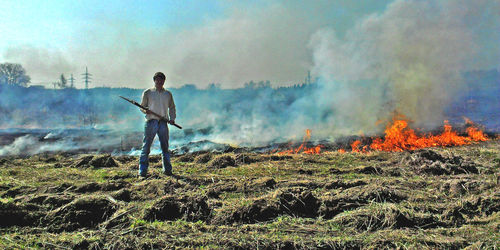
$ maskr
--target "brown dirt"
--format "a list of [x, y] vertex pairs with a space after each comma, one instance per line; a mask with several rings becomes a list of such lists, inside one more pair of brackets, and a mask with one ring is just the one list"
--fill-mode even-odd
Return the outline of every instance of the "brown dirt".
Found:
[[92, 155], [87, 155], [78, 159], [78, 161], [72, 166], [76, 168], [88, 167], [90, 166], [89, 164], [91, 160], [95, 157]]
[[132, 156], [124, 155], [120, 155], [122, 156], [115, 156], [114, 159], [115, 159], [122, 164], [125, 164], [136, 160], [136, 157]]
[[89, 165], [95, 168], [103, 168], [118, 167], [118, 165], [111, 155], [107, 154], [109, 155], [104, 155], [102, 156], [93, 158], [89, 163]]
[[221, 156], [217, 156], [208, 162], [208, 166], [211, 168], [217, 168], [215, 169], [225, 168], [231, 166], [236, 166], [236, 162], [234, 158], [230, 155], [219, 155]]
[[128, 189], [124, 188], [112, 193], [111, 195], [114, 199], [122, 201], [129, 202], [131, 201], [131, 191]]
[[270, 160], [275, 161], [287, 160], [292, 159], [292, 156], [288, 155], [271, 155], [269, 158]]
[[199, 163], [203, 164], [209, 162], [212, 158], [212, 154], [210, 153], [203, 153], [205, 154], [201, 154], [195, 157], [194, 160], [195, 163]]
[[256, 188], [257, 189], [262, 189], [269, 188], [271, 189], [275, 187], [277, 183], [273, 178], [269, 177], [261, 177], [263, 178], [259, 178], [252, 181], [252, 186]]
[[206, 197], [181, 197], [173, 196], [169, 195], [161, 198], [154, 203], [151, 207], [144, 210], [143, 219], [150, 221], [158, 220], [163, 221], [176, 220], [182, 218], [188, 221], [195, 221], [199, 220], [208, 221], [212, 210], [208, 206]]
[[261, 198], [253, 201], [250, 205], [239, 207], [227, 215], [224, 215], [228, 217], [218, 218], [214, 218], [213, 223], [218, 224], [225, 224], [238, 222], [241, 223], [253, 223], [267, 221], [272, 219], [278, 216], [280, 212], [278, 208], [273, 204], [269, 204], [267, 198]]
[[38, 205], [32, 204], [18, 204], [9, 202], [11, 203], [0, 203], [0, 218], [2, 218], [0, 221], [0, 228], [6, 227], [17, 226], [33, 226], [37, 225], [38, 220], [43, 217], [43, 213], [39, 212], [40, 208]]
[[317, 198], [309, 191], [301, 187], [295, 187], [297, 188], [280, 189], [270, 194], [257, 198], [249, 205], [245, 205], [234, 208], [222, 216], [224, 217], [214, 218], [213, 223], [231, 223], [235, 222], [246, 223], [253, 223], [271, 220], [272, 219], [280, 215], [287, 215], [310, 218], [317, 217], [321, 201]]
[[472, 219], [473, 219], [477, 216], [488, 216], [496, 212], [500, 212], [500, 192], [495, 193], [495, 194], [484, 197], [476, 197], [463, 201], [461, 201], [453, 205], [444, 212], [443, 217], [448, 220], [452, 223], [456, 225], [461, 225]]
[[241, 154], [236, 154], [235, 159], [236, 164], [239, 165], [251, 164], [252, 163], [263, 161], [263, 158], [258, 156], [257, 154], [247, 153], [239, 153]]
[[349, 227], [355, 228], [359, 231], [374, 231], [384, 229], [415, 228], [413, 227], [424, 228], [433, 228], [443, 225], [438, 219], [432, 216], [420, 216], [413, 214], [405, 213], [393, 205], [383, 205], [381, 206], [356, 209], [350, 213], [343, 214], [334, 218], [333, 222]]
[[354, 172], [358, 173], [367, 174], [373, 174], [375, 175], [384, 173], [383, 172], [383, 171], [380, 167], [366, 166], [362, 166], [357, 168], [356, 169], [355, 167]]
[[15, 187], [11, 187], [7, 190], [2, 192], [0, 192], [0, 197], [16, 197], [21, 195], [28, 194], [36, 192], [37, 188], [28, 186], [13, 186]]
[[9, 165], [10, 162], [8, 162], [10, 161], [4, 158], [0, 158], [0, 166]]
[[342, 188], [344, 189], [359, 186], [367, 185], [368, 184], [364, 181], [359, 180], [351, 181], [338, 180], [334, 180], [325, 184], [324, 187], [327, 189], [337, 189]]
[[48, 213], [44, 220], [44, 224], [47, 224], [50, 231], [72, 231], [81, 228], [89, 228], [97, 226], [100, 223], [104, 221], [116, 211], [116, 206], [110, 201], [107, 198], [99, 196], [88, 196], [77, 199], [70, 203]]
[[465, 160], [459, 156], [445, 157], [438, 153], [434, 151], [427, 149], [423, 149], [412, 152], [406, 157], [403, 159], [402, 164], [413, 166], [416, 172], [420, 174], [438, 175], [463, 174], [478, 174], [478, 165], [471, 161]]
[[176, 159], [178, 160], [176, 161], [188, 163], [189, 162], [193, 162], [195, 160], [195, 156], [192, 155], [194, 154], [184, 154], [186, 155], [182, 155]]
[[176, 180], [170, 179], [165, 180], [159, 179], [150, 179], [152, 180], [147, 180], [137, 184], [130, 187], [131, 196], [131, 200], [153, 200], [159, 197], [169, 194], [173, 194], [179, 189], [192, 189], [188, 184], [184, 184]]
[[377, 184], [362, 186], [358, 186], [347, 189], [340, 194], [340, 197], [344, 197], [344, 198], [352, 200], [356, 200], [360, 203], [379, 202], [388, 202], [397, 203], [404, 200], [408, 197], [397, 188], [383, 187]]
[[100, 183], [92, 182], [83, 184], [79, 186], [76, 186], [72, 191], [76, 192], [77, 193], [86, 193], [100, 191], [113, 191], [118, 190], [127, 186], [128, 185], [126, 182], [120, 181], [111, 181], [113, 182]]
[[72, 195], [65, 195], [55, 194], [57, 195], [49, 194], [42, 194], [40, 195], [35, 195], [34, 197], [30, 196], [22, 197], [19, 198], [14, 200], [15, 202], [24, 203], [36, 204], [39, 205], [46, 206], [50, 209], [52, 209], [57, 208], [69, 203], [74, 200], [75, 197]]
[[220, 181], [216, 183], [209, 185], [208, 192], [207, 190], [207, 195], [212, 198], [219, 198], [220, 194], [227, 192], [236, 192], [249, 193], [274, 189], [278, 183], [272, 178], [268, 177], [263, 177], [261, 178], [253, 179], [245, 181], [242, 181], [238, 183], [234, 184], [232, 182], [225, 180]]
[[356, 200], [344, 197], [328, 196], [322, 198], [322, 204], [318, 210], [318, 214], [322, 217], [326, 219], [330, 219], [343, 212], [351, 210], [362, 206], [363, 204], [358, 202], [358, 200]]
[[162, 156], [160, 155], [153, 155], [149, 156], [149, 162], [152, 163], [160, 163], [162, 159]]

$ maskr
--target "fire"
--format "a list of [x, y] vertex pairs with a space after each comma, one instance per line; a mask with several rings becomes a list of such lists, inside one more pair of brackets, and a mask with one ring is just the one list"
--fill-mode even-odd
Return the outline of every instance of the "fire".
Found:
[[[386, 151], [396, 151], [413, 150], [421, 148], [444, 146], [457, 146], [469, 144], [478, 141], [484, 141], [488, 140], [487, 136], [481, 131], [475, 127], [468, 127], [466, 131], [469, 136], [459, 136], [456, 131], [452, 131], [452, 126], [445, 120], [444, 128], [444, 132], [438, 135], [418, 136], [413, 129], [409, 128], [407, 120], [401, 119], [394, 119], [393, 123], [388, 126], [385, 130], [385, 135], [384, 139], [380, 138], [374, 138], [370, 146], [371, 150]], [[355, 152], [360, 152], [359, 147], [361, 143], [359, 140], [351, 143], [352, 151]], [[367, 146], [363, 147], [364, 152]]]
[[303, 139], [302, 143], [299, 147], [295, 148], [292, 148], [284, 151], [278, 152], [278, 155], [291, 154], [303, 153], [306, 154], [319, 154], [321, 153], [321, 149], [324, 145], [318, 145], [314, 147], [310, 148], [306, 147], [306, 143], [308, 142], [311, 137], [311, 131], [310, 129], [306, 129], [306, 134]]
[[487, 141], [488, 139], [486, 135], [484, 135], [484, 133], [475, 127], [468, 127], [466, 130], [467, 133], [470, 138], [474, 141]]
[[351, 144], [352, 153], [353, 152], [360, 152], [359, 147], [359, 146], [361, 143], [361, 141], [357, 140], [355, 141]]
[[[426, 135], [417, 135], [414, 130], [409, 127], [408, 122], [403, 116], [399, 115], [394, 118], [392, 123], [387, 126], [384, 132], [385, 136], [381, 138], [372, 138], [372, 144], [362, 146], [361, 140], [357, 140], [351, 143], [351, 152], [366, 153], [370, 150], [383, 151], [397, 151], [414, 150], [422, 148], [450, 146], [458, 146], [470, 144], [474, 142], [485, 141], [490, 139], [468, 119], [464, 118], [468, 127], [466, 129], [467, 136], [460, 136], [457, 132], [452, 130], [452, 126], [448, 124], [448, 121], [444, 121], [443, 132], [437, 135], [428, 134]], [[279, 155], [304, 153], [302, 154], [320, 154], [324, 145], [319, 145], [309, 148], [306, 145], [311, 137], [311, 130], [307, 129], [301, 145], [295, 148], [292, 147], [292, 143], [289, 144], [290, 149], [276, 153]], [[336, 151], [340, 153], [345, 153], [346, 149], [341, 148]], [[275, 153], [275, 149], [270, 153]]]

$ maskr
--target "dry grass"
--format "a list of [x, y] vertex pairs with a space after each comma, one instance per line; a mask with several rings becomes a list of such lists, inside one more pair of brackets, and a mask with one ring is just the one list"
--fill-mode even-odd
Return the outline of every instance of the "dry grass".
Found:
[[301, 248], [305, 249], [328, 248], [414, 248], [423, 249], [446, 248], [498, 248], [500, 240], [500, 140], [462, 147], [434, 148], [427, 151], [391, 153], [383, 152], [372, 152], [368, 154], [327, 152], [321, 155], [300, 155], [282, 156], [252, 153], [211, 153], [183, 155], [173, 158], [175, 177], [162, 176], [159, 157], [152, 157], [150, 175], [147, 179], [137, 179], [137, 157], [126, 156], [45, 154], [26, 158], [14, 157], [0, 158], [0, 247], [5, 248], [77, 248], [81, 249], [164, 248]]

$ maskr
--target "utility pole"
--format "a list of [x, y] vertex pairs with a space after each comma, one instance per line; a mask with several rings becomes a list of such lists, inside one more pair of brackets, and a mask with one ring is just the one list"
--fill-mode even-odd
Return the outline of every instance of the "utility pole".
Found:
[[73, 74], [71, 74], [71, 78], [69, 79], [71, 83], [71, 88], [74, 88], [74, 80], [75, 80], [73, 76]]
[[88, 89], [88, 84], [92, 81], [89, 81], [93, 78], [91, 78], [92, 74], [88, 73], [88, 70], [86, 66], [86, 72], [82, 74], [84, 77], [85, 84], [85, 88]]

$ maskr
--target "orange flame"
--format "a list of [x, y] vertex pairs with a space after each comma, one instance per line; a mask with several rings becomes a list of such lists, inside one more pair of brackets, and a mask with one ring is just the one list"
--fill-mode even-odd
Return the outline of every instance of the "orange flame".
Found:
[[319, 146], [316, 146], [312, 148], [310, 148], [304, 149], [304, 153], [307, 154], [320, 154], [321, 150], [321, 149], [323, 146], [321, 145], [317, 145]]
[[361, 143], [361, 141], [357, 140], [355, 141], [351, 144], [352, 152], [360, 152], [359, 147], [359, 146]]
[[488, 139], [486, 135], [481, 131], [478, 128], [474, 127], [468, 127], [466, 130], [467, 133], [470, 138], [474, 141], [487, 141]]
[[[474, 126], [474, 123], [467, 118], [464, 118], [468, 127], [466, 130], [468, 136], [459, 136], [456, 131], [452, 131], [452, 126], [448, 124], [448, 121], [444, 121], [444, 130], [441, 134], [437, 135], [418, 136], [413, 129], [408, 127], [408, 122], [403, 116], [399, 115], [394, 118], [392, 123], [387, 126], [385, 130], [385, 138], [373, 138], [371, 145], [365, 145], [360, 150], [361, 141], [359, 140], [354, 141], [351, 145], [352, 152], [362, 152], [366, 153], [368, 149], [382, 151], [396, 151], [413, 150], [421, 148], [444, 146], [457, 146], [470, 144], [471, 142], [486, 141], [490, 139], [480, 130]], [[345, 153], [346, 149], [339, 149], [338, 153]]]
[[325, 146], [321, 145], [318, 145], [314, 147], [310, 148], [309, 148], [305, 146], [311, 137], [311, 131], [310, 129], [306, 129], [306, 134], [303, 139], [302, 144], [297, 148], [292, 148], [284, 151], [278, 152], [278, 155], [291, 154], [296, 154], [301, 152], [307, 154], [320, 154], [321, 152], [321, 148]]
[[460, 136], [454, 131], [452, 131], [452, 126], [445, 120], [444, 128], [444, 132], [441, 134], [433, 136], [431, 135], [426, 137], [424, 136], [420, 137], [415, 134], [414, 130], [409, 128], [406, 120], [394, 120], [392, 124], [387, 127], [385, 131], [385, 137], [383, 140], [380, 138], [375, 138], [370, 146], [370, 149], [382, 151], [394, 151], [413, 150], [421, 148], [441, 146], [456, 146], [469, 144], [474, 141], [483, 141], [488, 140], [486, 136], [483, 132], [474, 127], [470, 127], [467, 129], [468, 137]]

